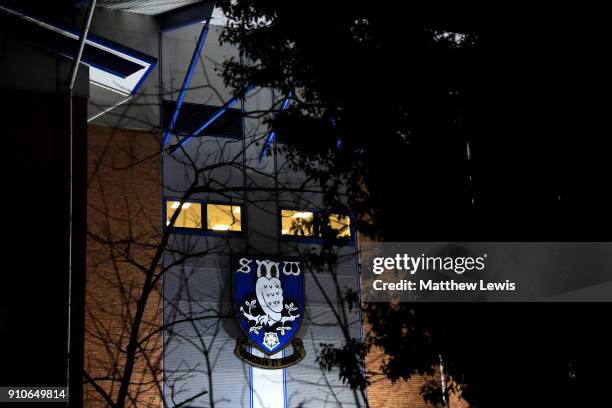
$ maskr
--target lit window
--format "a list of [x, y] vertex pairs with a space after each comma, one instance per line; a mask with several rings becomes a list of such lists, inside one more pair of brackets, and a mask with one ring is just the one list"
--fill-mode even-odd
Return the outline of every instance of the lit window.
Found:
[[313, 226], [314, 216], [313, 212], [304, 211], [282, 210], [281, 215], [282, 223], [282, 235], [289, 235], [314, 236]]
[[348, 216], [344, 216], [335, 214], [329, 214], [329, 227], [333, 230], [337, 231], [337, 238], [350, 238], [351, 234], [350, 227], [350, 219]]
[[220, 231], [241, 231], [241, 207], [239, 206], [207, 204], [207, 225], [209, 230]]
[[[174, 227], [185, 228], [202, 228], [202, 210], [201, 203], [185, 202], [182, 206], [179, 214], [174, 224]], [[181, 203], [178, 201], [166, 201], [166, 225], [169, 225], [172, 217], [179, 207]]]

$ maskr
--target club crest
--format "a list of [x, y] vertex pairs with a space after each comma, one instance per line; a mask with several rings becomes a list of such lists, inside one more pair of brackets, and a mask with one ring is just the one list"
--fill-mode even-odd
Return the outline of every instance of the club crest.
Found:
[[[233, 279], [234, 285], [234, 311], [241, 327], [250, 342], [267, 355], [276, 354], [291, 343], [294, 349], [294, 354], [302, 352], [301, 341], [296, 338], [304, 313], [304, 278], [299, 261], [263, 259], [252, 257], [236, 257], [234, 265]], [[261, 365], [249, 360], [243, 349], [239, 356], [237, 344], [237, 355], [253, 365]], [[303, 356], [293, 363], [300, 361]]]

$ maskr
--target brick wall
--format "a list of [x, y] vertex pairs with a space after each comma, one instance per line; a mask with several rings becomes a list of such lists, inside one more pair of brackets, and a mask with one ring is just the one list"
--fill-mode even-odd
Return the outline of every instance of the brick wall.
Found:
[[[431, 408], [435, 406], [425, 402], [421, 394], [422, 387], [427, 383], [433, 381], [440, 384], [441, 377], [438, 369], [432, 377], [419, 375], [415, 375], [409, 381], [400, 380], [394, 383], [387, 379], [382, 370], [385, 360], [386, 355], [383, 349], [378, 347], [372, 347], [366, 357], [366, 368], [367, 372], [373, 374], [370, 379], [371, 383], [368, 387], [368, 401], [371, 408]], [[468, 404], [457, 395], [449, 395], [448, 407], [457, 408], [468, 408]], [[359, 237], [359, 242], [371, 242], [371, 239], [361, 234]], [[365, 322], [364, 330], [366, 334], [366, 339], [370, 334], [367, 322]]]
[[[408, 381], [399, 381], [393, 384], [381, 373], [372, 377], [372, 383], [368, 388], [368, 399], [372, 408], [429, 408], [433, 405], [426, 404], [420, 394], [422, 385], [423, 386], [427, 378], [421, 377], [416, 377]], [[366, 357], [366, 366], [369, 371], [380, 372], [380, 368], [384, 361], [385, 354], [383, 350], [376, 348], [370, 351]]]
[[[371, 408], [432, 408], [434, 405], [426, 403], [421, 395], [421, 389], [427, 382], [432, 380], [438, 383], [441, 381], [439, 371], [432, 377], [416, 375], [408, 381], [401, 380], [394, 383], [390, 381], [380, 372], [380, 368], [384, 361], [385, 355], [384, 351], [379, 348], [373, 348], [366, 357], [366, 366], [368, 371], [381, 373], [372, 377], [372, 383], [368, 388], [368, 398]], [[456, 395], [452, 394], [449, 396], [448, 407], [457, 408], [469, 408], [468, 404]]]
[[[136, 310], [136, 300], [140, 297], [146, 273], [141, 269], [149, 267], [160, 238], [161, 216], [161, 166], [159, 154], [159, 136], [146, 132], [91, 125], [88, 128], [87, 235], [87, 255], [85, 337], [85, 370], [112, 399], [116, 398], [126, 361], [125, 349], [133, 328], [133, 317]], [[161, 306], [159, 292], [156, 288], [149, 298], [140, 331], [140, 340], [150, 335], [136, 354], [134, 373], [132, 377], [127, 406], [161, 407], [159, 388], [161, 378], [161, 336], [154, 331], [161, 326]], [[101, 393], [90, 384], [84, 386], [84, 406], [89, 407], [106, 406]]]

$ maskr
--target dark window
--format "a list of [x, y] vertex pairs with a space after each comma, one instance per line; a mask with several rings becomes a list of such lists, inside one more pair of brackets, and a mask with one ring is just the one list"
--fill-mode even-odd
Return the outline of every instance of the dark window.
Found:
[[[215, 114], [219, 111], [220, 107], [200, 104], [188, 103], [183, 103], [177, 122], [174, 127], [174, 133], [181, 135], [190, 135]], [[235, 139], [242, 139], [242, 125], [241, 110], [230, 108], [212, 123], [202, 134]], [[162, 106], [162, 124], [164, 129], [168, 128], [171, 119], [176, 105], [176, 101], [170, 101], [164, 100]]]

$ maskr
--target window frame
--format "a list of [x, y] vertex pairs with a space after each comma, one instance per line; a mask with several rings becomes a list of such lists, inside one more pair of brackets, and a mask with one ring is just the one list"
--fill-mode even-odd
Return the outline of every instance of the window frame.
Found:
[[[328, 217], [331, 215], [343, 215], [349, 218], [350, 237], [338, 237], [339, 242], [343, 242], [347, 246], [355, 246], [355, 225], [353, 221], [354, 219], [351, 214], [341, 214], [327, 210], [317, 210], [307, 207], [299, 208], [291, 206], [278, 206], [278, 216], [279, 219], [277, 232], [281, 240], [286, 241], [300, 242], [305, 243], [322, 244], [325, 239], [320, 236], [320, 226], [322, 217]], [[282, 210], [300, 212], [309, 212], [313, 213], [313, 235], [309, 236], [286, 234], [282, 233]]]
[[[201, 208], [201, 228], [179, 227], [175, 226], [171, 229], [166, 225], [168, 212], [167, 207], [169, 201], [180, 202], [181, 199], [169, 196], [163, 196], [162, 215], [163, 231], [173, 233], [171, 234], [192, 235], [214, 236], [223, 237], [232, 237], [243, 238], [246, 230], [246, 217], [244, 217], [244, 206], [242, 202], [223, 201], [215, 200], [189, 199], [184, 202], [200, 204]], [[241, 231], [231, 231], [213, 230], [208, 228], [208, 215], [207, 204], [240, 207], [240, 215], [241, 213], [240, 223]]]
[[[279, 207], [278, 216], [280, 220], [278, 224], [280, 237], [287, 237], [300, 238], [303, 240], [321, 240], [318, 235], [317, 212], [313, 210], [307, 209], [295, 209], [291, 208]], [[305, 235], [283, 234], [282, 222], [283, 221], [282, 212], [284, 211], [305, 212], [309, 212], [313, 214], [313, 228], [312, 235], [307, 236]]]

